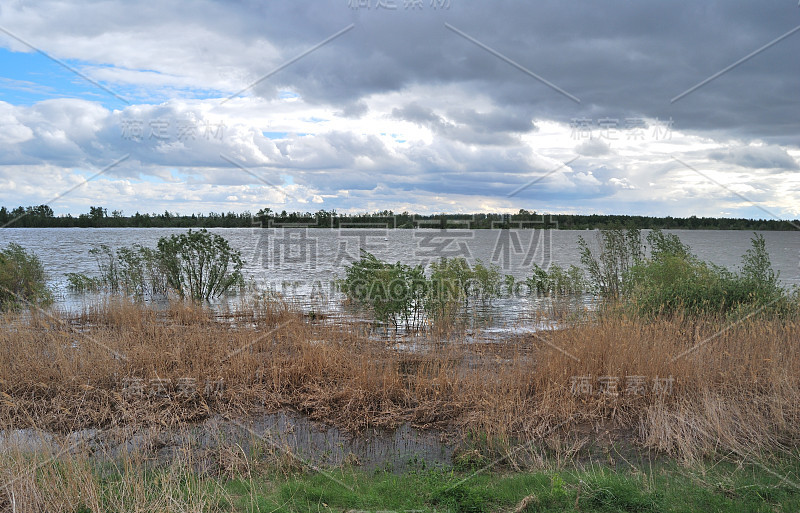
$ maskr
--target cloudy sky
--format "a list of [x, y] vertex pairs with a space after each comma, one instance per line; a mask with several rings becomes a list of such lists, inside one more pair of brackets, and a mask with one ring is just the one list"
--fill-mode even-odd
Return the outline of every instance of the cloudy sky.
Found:
[[543, 212], [798, 218], [800, 214], [800, 8], [795, 0], [756, 1], [575, 1], [363, 0], [171, 2], [3, 0], [0, 13], [0, 206], [40, 204], [74, 190], [50, 203], [57, 214], [87, 212], [91, 204], [126, 212], [191, 212], [259, 210], [316, 211], [514, 212], [522, 208]]

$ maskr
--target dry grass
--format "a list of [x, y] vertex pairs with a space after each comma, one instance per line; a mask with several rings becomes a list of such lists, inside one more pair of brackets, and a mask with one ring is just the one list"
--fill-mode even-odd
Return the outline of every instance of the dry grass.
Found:
[[[392, 427], [407, 422], [417, 426], [445, 428], [457, 434], [481, 433], [491, 442], [506, 446], [578, 426], [600, 426], [634, 434], [638, 443], [689, 459], [724, 449], [742, 453], [791, 447], [800, 437], [800, 328], [795, 322], [751, 319], [719, 333], [720, 323], [665, 320], [643, 323], [612, 316], [593, 323], [535, 336], [517, 337], [500, 344], [474, 344], [431, 341], [422, 352], [402, 353], [355, 330], [312, 322], [279, 303], [266, 301], [249, 304], [222, 321], [201, 308], [176, 303], [160, 313], [138, 304], [116, 300], [66, 321], [41, 315], [5, 314], [0, 335], [0, 424], [5, 427], [38, 427], [62, 433], [82, 428], [142, 424], [172, 426], [202, 419], [215, 412], [233, 418], [258, 411], [288, 408], [356, 432], [372, 426]], [[571, 378], [590, 375], [596, 392], [599, 376], [619, 377], [619, 395], [571, 393]], [[625, 376], [644, 376], [646, 389], [636, 394], [627, 392]], [[654, 393], [653, 378], [674, 378], [672, 393]], [[179, 381], [191, 379], [198, 392], [180, 394]], [[141, 395], [132, 392], [134, 377], [145, 387]], [[698, 344], [696, 351], [674, 358]]]
[[212, 478], [196, 472], [191, 451], [180, 452], [166, 467], [155, 470], [141, 454], [126, 454], [111, 463], [99, 464], [97, 459], [86, 453], [69, 453], [64, 447], [55, 459], [47, 451], [34, 453], [18, 451], [0, 455], [0, 511], [19, 513], [35, 512], [70, 513], [85, 511], [149, 512], [154, 511], [207, 511], [225, 503], [228, 497], [221, 485]]

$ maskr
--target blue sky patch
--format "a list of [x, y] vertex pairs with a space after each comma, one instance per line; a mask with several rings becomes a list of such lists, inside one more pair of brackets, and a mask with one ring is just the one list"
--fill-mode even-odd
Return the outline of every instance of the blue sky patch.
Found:
[[[40, 101], [57, 98], [77, 98], [93, 101], [99, 101], [108, 106], [117, 108], [124, 106], [123, 102], [38, 52], [13, 52], [7, 49], [0, 49], [0, 67], [3, 71], [0, 80], [0, 99], [12, 104], [29, 106]], [[61, 62], [80, 71], [80, 64], [70, 61]]]

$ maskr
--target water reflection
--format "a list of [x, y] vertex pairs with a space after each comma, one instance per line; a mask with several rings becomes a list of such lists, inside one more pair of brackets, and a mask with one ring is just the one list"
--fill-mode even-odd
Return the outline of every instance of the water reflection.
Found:
[[[256, 287], [282, 297], [291, 305], [313, 316], [324, 316], [329, 323], [338, 319], [367, 323], [367, 317], [344, 307], [343, 295], [336, 289], [335, 281], [343, 277], [345, 266], [358, 256], [359, 249], [367, 249], [383, 260], [415, 265], [428, 263], [447, 252], [457, 251], [473, 265], [477, 259], [499, 265], [501, 274], [512, 275], [519, 283], [530, 275], [532, 264], [556, 263], [564, 268], [580, 264], [578, 236], [593, 242], [593, 231], [549, 230], [546, 238], [529, 230], [463, 230], [434, 230], [294, 229], [211, 229], [229, 240], [231, 245], [242, 252], [245, 276]], [[79, 312], [104, 299], [102, 294], [79, 295], [68, 292], [65, 274], [71, 272], [97, 275], [97, 263], [88, 251], [102, 244], [115, 248], [137, 244], [154, 247], [160, 237], [184, 233], [184, 229], [77, 229], [0, 229], [0, 246], [13, 241], [38, 254], [48, 272], [50, 284], [54, 290], [57, 309], [69, 312]], [[589, 295], [563, 300], [523, 292], [513, 297], [500, 298], [487, 305], [472, 302], [460, 319], [471, 331], [485, 337], [495, 334], [511, 334], [557, 327], [574, 315], [593, 310], [595, 299]], [[733, 231], [668, 231], [676, 234], [702, 259], [733, 269], [739, 265], [741, 255], [750, 247], [751, 232]], [[796, 232], [759, 232], [764, 235], [773, 265], [785, 285], [800, 284], [800, 235]], [[220, 312], [234, 310], [241, 299], [228, 297], [217, 300], [212, 306]], [[164, 308], [164, 303], [157, 300], [149, 302], [154, 308]], [[392, 337], [391, 330], [385, 330], [385, 336]]]

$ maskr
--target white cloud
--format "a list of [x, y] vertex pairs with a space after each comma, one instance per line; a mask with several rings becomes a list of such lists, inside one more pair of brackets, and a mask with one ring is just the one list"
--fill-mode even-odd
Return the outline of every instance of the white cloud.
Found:
[[[0, 24], [132, 101], [128, 107], [77, 77], [63, 88], [20, 78], [7, 78], [6, 87], [35, 94], [71, 95], [77, 83], [101, 96], [97, 101], [65, 98], [0, 104], [0, 204], [36, 204], [60, 193], [126, 154], [130, 158], [59, 202], [60, 211], [85, 211], [91, 203], [150, 211], [243, 210], [275, 205], [282, 209], [407, 210], [423, 212], [527, 209], [632, 213], [667, 212], [677, 215], [751, 212], [751, 205], [731, 192], [739, 193], [784, 215], [797, 215], [799, 146], [785, 134], [797, 134], [797, 108], [787, 90], [796, 76], [770, 65], [788, 52], [781, 44], [752, 62], [759, 72], [737, 69], [737, 82], [721, 79], [673, 105], [668, 99], [709, 74], [718, 59], [730, 63], [741, 42], [719, 49], [721, 56], [695, 55], [705, 35], [690, 36], [698, 25], [717, 35], [749, 29], [747, 41], [759, 41], [773, 31], [774, 9], [720, 6], [714, 19], [676, 20], [676, 7], [621, 4], [611, 11], [569, 15], [560, 2], [455, 8], [446, 15], [454, 24], [545, 75], [584, 100], [578, 105], [443, 28], [442, 13], [397, 13], [355, 12], [343, 3], [238, 4], [199, 0], [188, 10], [185, 5], [54, 1], [12, 2], [0, 8]], [[352, 22], [356, 28], [269, 77], [241, 97], [223, 103], [226, 96], [247, 86]], [[584, 119], [595, 125], [612, 117], [621, 123], [612, 137], [596, 130], [590, 139], [576, 137], [572, 119]], [[667, 20], [680, 23], [685, 37], [668, 47], [662, 44], [675, 33], [664, 29]], [[746, 102], [753, 81], [769, 85], [769, 95]], [[32, 52], [24, 45], [3, 35], [0, 44], [17, 52]], [[632, 119], [645, 121], [637, 138], [622, 127]], [[673, 155], [726, 186], [717, 185], [672, 159]], [[674, 117], [674, 126], [657, 134], [658, 124]], [[557, 29], [567, 16], [575, 30]], [[659, 10], [657, 26], [649, 9]]]

